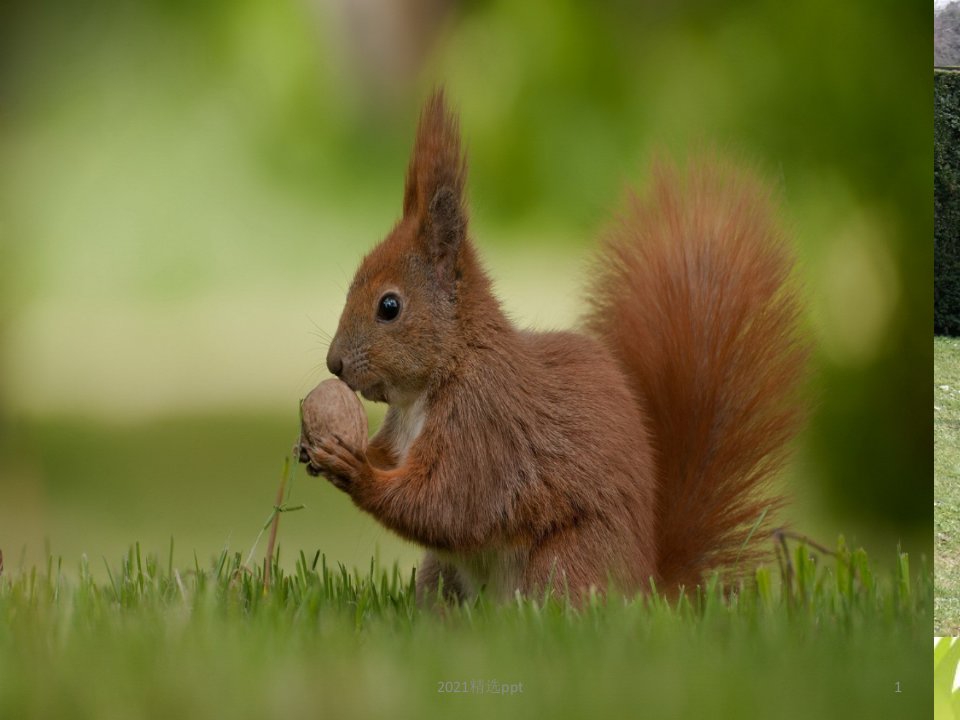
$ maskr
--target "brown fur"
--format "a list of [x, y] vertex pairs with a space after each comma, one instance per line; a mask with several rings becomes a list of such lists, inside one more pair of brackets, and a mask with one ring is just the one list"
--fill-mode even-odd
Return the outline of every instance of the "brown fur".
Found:
[[644, 410], [657, 450], [657, 518], [658, 574], [665, 587], [696, 584], [706, 570], [732, 568], [738, 558], [743, 565], [756, 559], [758, 544], [745, 545], [752, 529], [754, 540], [766, 538], [772, 516], [783, 500], [767, 493], [768, 482], [781, 466], [804, 413], [799, 394], [808, 352], [800, 332], [798, 293], [790, 276], [793, 263], [777, 223], [769, 191], [744, 172], [710, 159], [681, 172], [661, 164], [655, 168], [653, 187], [644, 199], [633, 196], [626, 216], [606, 240], [590, 298], [592, 309], [586, 326], [613, 350]]
[[[407, 177], [401, 221], [360, 264], [327, 359], [343, 380], [369, 398], [391, 403], [385, 420], [366, 453], [332, 438], [306, 450], [311, 464], [385, 526], [428, 549], [417, 583], [420, 595], [434, 593], [441, 576], [447, 597], [465, 598], [484, 588], [499, 598], [543, 590], [548, 584], [577, 593], [611, 583], [627, 592], [646, 588], [651, 578], [671, 586], [697, 583], [705, 571], [731, 564], [759, 513], [778, 504], [758, 492], [780, 463], [799, 416], [794, 396], [804, 357], [796, 338], [797, 307], [788, 285], [789, 264], [761, 187], [711, 164], [682, 178], [661, 167], [651, 200], [637, 201], [621, 227], [608, 238], [583, 333], [537, 333], [515, 329], [502, 311], [468, 237], [464, 192], [466, 170], [456, 122], [439, 91], [425, 104]], [[400, 297], [402, 311], [392, 323], [377, 319], [378, 300], [388, 291]]]

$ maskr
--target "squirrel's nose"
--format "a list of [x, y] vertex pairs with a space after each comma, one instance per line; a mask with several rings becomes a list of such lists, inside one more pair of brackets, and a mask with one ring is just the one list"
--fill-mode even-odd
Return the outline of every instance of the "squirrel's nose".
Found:
[[328, 371], [339, 378], [343, 371], [343, 363], [339, 354], [328, 353], [326, 360]]

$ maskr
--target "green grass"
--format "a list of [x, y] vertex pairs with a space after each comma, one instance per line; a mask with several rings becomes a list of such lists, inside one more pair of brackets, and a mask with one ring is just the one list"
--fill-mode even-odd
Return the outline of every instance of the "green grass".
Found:
[[955, 638], [941, 637], [935, 639], [934, 650], [934, 720], [954, 720], [960, 716], [960, 691], [954, 689], [958, 664], [960, 660], [960, 645]]
[[[413, 574], [371, 566], [362, 572], [329, 566], [323, 557], [298, 554], [292, 573], [274, 563], [274, 583], [265, 590], [260, 567], [247, 568], [240, 553], [223, 552], [212, 562], [177, 568], [172, 547], [159, 556], [144, 556], [137, 544], [100, 582], [86, 559], [68, 572], [59, 558], [0, 576], [0, 717], [161, 718], [373, 717], [622, 717], [733, 718], [928, 717], [933, 687], [929, 659], [931, 575], [927, 567], [911, 567], [906, 555], [897, 556], [894, 575], [876, 578], [863, 551], [848, 552], [841, 542], [836, 556], [808, 552], [801, 544], [792, 546], [789, 584], [780, 572], [760, 568], [750, 581], [726, 590], [716, 583], [672, 602], [660, 597], [593, 599], [578, 610], [561, 597], [519, 599], [500, 607], [482, 600], [465, 606], [422, 610], [413, 604]], [[507, 695], [491, 692], [495, 684], [513, 691]], [[468, 692], [437, 692], [458, 684]]]
[[935, 572], [934, 635], [955, 635], [960, 633], [960, 341], [950, 338], [935, 338], [934, 343], [934, 504], [935, 536]]

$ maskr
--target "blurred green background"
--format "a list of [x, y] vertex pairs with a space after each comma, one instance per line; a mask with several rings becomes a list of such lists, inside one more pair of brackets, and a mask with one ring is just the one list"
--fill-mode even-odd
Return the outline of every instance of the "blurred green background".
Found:
[[[42, 558], [45, 543], [71, 561], [81, 555], [115, 557], [132, 541], [162, 552], [173, 535], [180, 564], [205, 559], [225, 545], [247, 553], [272, 506], [284, 458], [297, 435], [297, 400], [325, 376], [323, 332], [332, 333], [354, 266], [399, 215], [404, 170], [420, 102], [435, 83], [444, 82], [460, 111], [471, 164], [472, 228], [506, 306], [519, 323], [547, 329], [575, 323], [593, 240], [614, 215], [626, 183], [642, 186], [649, 160], [659, 152], [682, 158], [710, 146], [760, 167], [782, 190], [784, 220], [796, 239], [809, 302], [808, 324], [817, 344], [813, 420], [784, 483], [796, 500], [786, 516], [795, 529], [831, 545], [840, 531], [882, 561], [899, 541], [912, 553], [931, 556], [931, 147], [930, 11], [926, 6], [887, 2], [635, 2], [382, 0], [8, 1], [0, 11], [0, 544], [10, 568]], [[281, 522], [281, 548], [325, 551], [330, 561], [365, 567], [372, 553], [410, 565], [419, 554], [352, 508], [337, 491], [297, 470], [292, 499], [308, 507]]]

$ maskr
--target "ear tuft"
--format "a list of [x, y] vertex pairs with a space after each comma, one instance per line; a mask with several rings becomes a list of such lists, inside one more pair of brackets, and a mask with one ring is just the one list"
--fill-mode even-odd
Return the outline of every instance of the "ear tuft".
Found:
[[404, 194], [403, 211], [405, 217], [414, 217], [426, 222], [432, 206], [441, 190], [451, 194], [462, 216], [466, 216], [463, 199], [467, 170], [466, 160], [461, 150], [460, 135], [457, 117], [448, 109], [443, 88], [439, 87], [434, 91], [422, 109], [413, 152], [408, 169]]
[[431, 245], [434, 252], [437, 257], [456, 253], [465, 235], [465, 220], [459, 200], [451, 188], [444, 186], [437, 191], [430, 204], [428, 211], [428, 218], [426, 226], [431, 237]]
[[436, 271], [436, 279], [440, 286], [450, 290], [454, 289], [458, 275], [458, 260], [461, 247], [466, 237], [466, 219], [459, 200], [451, 188], [444, 186], [437, 191], [429, 205], [426, 221], [423, 227], [423, 236], [430, 261]]

